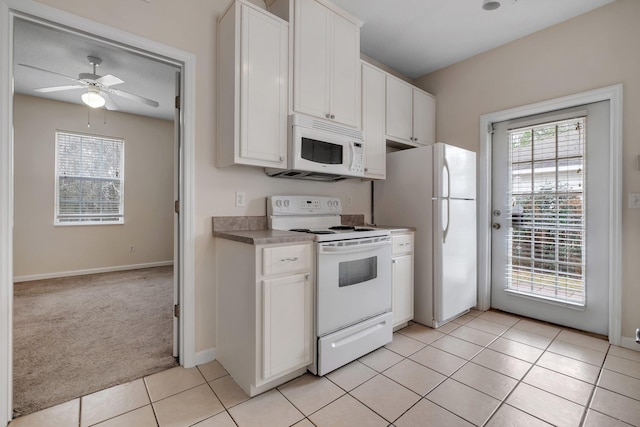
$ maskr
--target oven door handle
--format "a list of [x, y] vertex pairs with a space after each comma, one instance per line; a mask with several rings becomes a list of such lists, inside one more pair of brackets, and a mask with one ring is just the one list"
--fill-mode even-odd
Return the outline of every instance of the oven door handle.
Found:
[[353, 253], [373, 250], [379, 248], [386, 246], [391, 246], [391, 241], [383, 241], [385, 242], [367, 243], [350, 246], [319, 246], [319, 253], [324, 254], [336, 254]]

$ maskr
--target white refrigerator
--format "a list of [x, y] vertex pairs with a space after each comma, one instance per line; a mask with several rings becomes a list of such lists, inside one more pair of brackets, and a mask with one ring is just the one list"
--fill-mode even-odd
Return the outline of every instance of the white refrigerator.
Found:
[[436, 328], [465, 313], [477, 304], [476, 168], [476, 156], [474, 152], [438, 142], [433, 145], [387, 153], [386, 180], [376, 181], [373, 190], [374, 222], [380, 226], [409, 226], [415, 228], [414, 268], [414, 320], [419, 323]]

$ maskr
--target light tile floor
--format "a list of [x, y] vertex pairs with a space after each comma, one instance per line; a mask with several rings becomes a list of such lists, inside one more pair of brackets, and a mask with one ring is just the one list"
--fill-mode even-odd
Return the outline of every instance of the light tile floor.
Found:
[[640, 426], [640, 352], [612, 346], [603, 340], [557, 327], [496, 312], [472, 312], [436, 330], [415, 323], [395, 333], [393, 342], [323, 377], [307, 374], [250, 400], [217, 361], [189, 369], [178, 367], [86, 396], [12, 421], [10, 427], [53, 426], [196, 426], [200, 427], [291, 426], [303, 427], [314, 426], [492, 426]]

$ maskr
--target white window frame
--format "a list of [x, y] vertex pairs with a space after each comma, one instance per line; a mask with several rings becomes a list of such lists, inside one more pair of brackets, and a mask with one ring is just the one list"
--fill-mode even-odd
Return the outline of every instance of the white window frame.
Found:
[[[94, 225], [105, 225], [124, 224], [124, 198], [125, 168], [125, 140], [122, 138], [82, 133], [78, 132], [57, 130], [55, 134], [55, 192], [54, 215], [54, 225], [59, 226]], [[102, 214], [94, 215], [78, 213], [77, 215], [66, 215], [60, 213], [60, 179], [64, 176], [61, 172], [60, 167], [61, 162], [59, 146], [60, 142], [60, 137], [66, 135], [83, 138], [83, 143], [89, 143], [91, 139], [107, 142], [116, 142], [121, 143], [121, 151], [118, 178], [110, 179], [119, 181], [119, 185], [120, 199], [117, 214]], [[80, 176], [77, 178], [90, 180], [97, 179], [103, 179], [103, 177], [91, 176]], [[114, 217], [118, 219], [110, 219]]]

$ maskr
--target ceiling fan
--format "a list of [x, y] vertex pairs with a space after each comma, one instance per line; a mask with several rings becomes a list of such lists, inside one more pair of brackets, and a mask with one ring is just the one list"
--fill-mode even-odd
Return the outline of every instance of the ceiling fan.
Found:
[[115, 95], [153, 107], [159, 107], [159, 102], [111, 87], [125, 82], [119, 78], [110, 74], [103, 76], [96, 75], [96, 68], [103, 62], [100, 58], [93, 56], [86, 57], [93, 68], [93, 73], [80, 73], [77, 78], [26, 64], [18, 64], [21, 66], [41, 71], [63, 77], [76, 83], [71, 85], [46, 87], [35, 89], [33, 91], [43, 93], [85, 88], [88, 90], [81, 96], [82, 101], [87, 105], [93, 108], [98, 108], [104, 106], [109, 110], [117, 110], [118, 108], [110, 95]]

